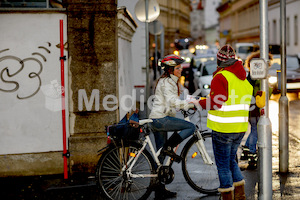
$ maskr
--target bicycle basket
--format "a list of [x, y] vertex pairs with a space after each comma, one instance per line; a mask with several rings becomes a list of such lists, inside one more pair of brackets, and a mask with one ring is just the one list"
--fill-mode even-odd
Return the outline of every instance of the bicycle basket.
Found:
[[138, 120], [139, 120], [138, 117], [137, 113], [133, 113], [128, 119], [129, 113], [127, 113], [123, 119], [117, 124], [111, 125], [107, 127], [107, 134], [114, 140], [121, 140], [121, 139], [129, 141], [132, 140], [138, 140], [140, 131]]

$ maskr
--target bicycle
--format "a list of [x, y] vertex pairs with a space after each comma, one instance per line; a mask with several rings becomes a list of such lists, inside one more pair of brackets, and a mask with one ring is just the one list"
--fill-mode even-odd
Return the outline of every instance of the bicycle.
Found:
[[[174, 178], [174, 170], [172, 169], [173, 159], [169, 157], [166, 160], [166, 164], [160, 163], [158, 157], [160, 153], [161, 149], [156, 152], [149, 136], [151, 132], [148, 124], [152, 122], [151, 118], [138, 121], [144, 136], [138, 142], [118, 141], [113, 141], [113, 145], [109, 145], [105, 150], [99, 160], [97, 165], [96, 176], [96, 182], [102, 193], [109, 199], [147, 199], [153, 190], [158, 181], [164, 184], [168, 184], [172, 182]], [[188, 184], [196, 191], [206, 194], [216, 194], [219, 184], [217, 168], [214, 162], [214, 156], [212, 148], [211, 133], [206, 130], [201, 131], [197, 125], [196, 130], [189, 140], [184, 146], [180, 155], [183, 158], [181, 162], [183, 175]], [[185, 119], [194, 114], [190, 111], [181, 111], [184, 115]], [[148, 144], [151, 154], [146, 148]], [[174, 151], [178, 149], [177, 145]]]

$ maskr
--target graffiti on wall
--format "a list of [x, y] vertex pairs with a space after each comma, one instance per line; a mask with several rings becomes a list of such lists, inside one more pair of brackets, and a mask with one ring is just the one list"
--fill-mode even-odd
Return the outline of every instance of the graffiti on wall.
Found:
[[[43, 65], [42, 61], [47, 63], [47, 55], [52, 53], [48, 48], [51, 47], [51, 43], [48, 42], [48, 47], [42, 46], [37, 47], [43, 53], [37, 52], [32, 52], [32, 57], [28, 57], [23, 59], [13, 55], [8, 55], [2, 56], [3, 53], [9, 51], [9, 48], [1, 50], [0, 51], [0, 92], [4, 92], [8, 93], [17, 92], [16, 97], [21, 100], [30, 98], [38, 93], [42, 85], [42, 81], [40, 76], [43, 70]], [[32, 88], [26, 88], [25, 92], [20, 92], [21, 84], [25, 84], [20, 79], [27, 79], [32, 80], [34, 84], [28, 84], [21, 88], [28, 87]], [[26, 68], [30, 68], [30, 71], [26, 70]], [[32, 67], [33, 64], [36, 67]], [[21, 75], [22, 77], [18, 77]]]

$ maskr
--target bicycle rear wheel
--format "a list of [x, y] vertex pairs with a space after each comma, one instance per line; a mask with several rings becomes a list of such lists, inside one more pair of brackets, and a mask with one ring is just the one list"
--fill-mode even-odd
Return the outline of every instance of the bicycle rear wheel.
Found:
[[204, 140], [204, 144], [208, 154], [214, 163], [211, 165], [205, 163], [196, 145], [196, 143], [198, 140], [197, 136], [192, 137], [186, 144], [182, 152], [183, 161], [182, 162], [182, 168], [183, 174], [185, 178], [188, 183], [193, 189], [202, 193], [209, 194], [213, 194], [217, 193], [217, 190], [219, 186], [219, 181], [217, 167], [215, 163], [214, 155], [213, 151], [211, 133], [203, 133], [202, 136]]
[[[133, 177], [126, 173], [129, 166], [127, 166], [131, 153], [137, 154], [139, 148], [137, 144], [132, 144], [126, 147], [120, 145], [112, 147], [105, 151], [99, 160], [98, 165], [97, 163], [96, 180], [97, 184], [103, 194], [109, 199], [117, 200], [120, 199], [147, 199], [151, 192], [152, 186], [154, 179], [153, 177], [146, 177], [142, 175], [146, 174], [149, 175], [155, 173], [154, 166], [154, 162], [152, 157], [146, 149], [141, 153], [131, 172], [137, 176]], [[125, 168], [127, 170], [121, 170]]]

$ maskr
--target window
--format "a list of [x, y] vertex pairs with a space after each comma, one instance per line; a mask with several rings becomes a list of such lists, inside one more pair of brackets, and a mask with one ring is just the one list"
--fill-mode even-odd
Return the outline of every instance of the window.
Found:
[[276, 20], [273, 20], [273, 43], [276, 44], [277, 34], [276, 30], [277, 30]]
[[6, 0], [0, 2], [0, 7], [11, 8], [63, 8], [62, 4], [62, 0]]
[[290, 18], [288, 17], [286, 21], [286, 43], [288, 47], [290, 44]]
[[269, 41], [267, 42], [271, 43], [270, 40], [271, 36], [270, 35], [271, 32], [270, 27], [270, 22], [268, 20], [268, 37]]
[[294, 17], [294, 44], [297, 45], [298, 45], [298, 19], [296, 14]]

